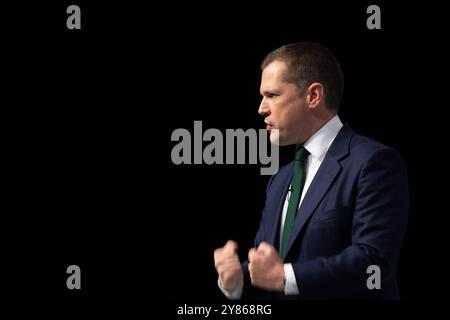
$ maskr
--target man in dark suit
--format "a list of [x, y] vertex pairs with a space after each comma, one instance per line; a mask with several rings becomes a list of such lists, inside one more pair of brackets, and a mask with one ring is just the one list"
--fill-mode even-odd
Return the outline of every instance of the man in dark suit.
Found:
[[[260, 90], [263, 97], [259, 112], [265, 119], [272, 143], [297, 146], [295, 161], [281, 168], [270, 180], [267, 187], [266, 201], [254, 247], [249, 251], [248, 260], [241, 264], [237, 252], [237, 244], [231, 240], [223, 247], [214, 251], [215, 264], [219, 277], [219, 287], [230, 299], [249, 298], [316, 299], [359, 298], [398, 299], [399, 295], [396, 279], [397, 261], [408, 218], [409, 204], [407, 174], [403, 161], [396, 151], [377, 142], [357, 134], [348, 125], [343, 125], [337, 114], [343, 91], [343, 76], [340, 65], [329, 50], [316, 43], [296, 43], [281, 47], [268, 54], [262, 64], [262, 77]], [[379, 284], [374, 287], [369, 284], [372, 270], [378, 270]]]

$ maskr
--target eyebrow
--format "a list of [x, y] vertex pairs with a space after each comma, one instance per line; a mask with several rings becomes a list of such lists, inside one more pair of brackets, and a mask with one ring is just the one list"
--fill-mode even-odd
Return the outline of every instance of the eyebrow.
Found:
[[263, 91], [259, 93], [263, 96], [275, 94], [275, 95], [279, 95], [280, 93], [278, 91], [272, 90], [263, 90]]

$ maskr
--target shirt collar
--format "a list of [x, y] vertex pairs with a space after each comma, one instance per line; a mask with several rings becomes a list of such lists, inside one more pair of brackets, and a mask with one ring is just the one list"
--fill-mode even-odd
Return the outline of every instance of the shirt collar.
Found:
[[326, 153], [343, 125], [338, 115], [336, 115], [331, 119], [307, 140], [303, 145], [306, 150], [314, 157], [322, 161]]

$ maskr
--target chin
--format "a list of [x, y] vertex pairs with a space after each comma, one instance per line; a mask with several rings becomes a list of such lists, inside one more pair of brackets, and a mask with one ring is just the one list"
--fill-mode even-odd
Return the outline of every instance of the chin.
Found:
[[280, 136], [279, 129], [272, 129], [270, 132], [270, 142], [275, 145], [281, 145], [282, 141], [280, 140]]

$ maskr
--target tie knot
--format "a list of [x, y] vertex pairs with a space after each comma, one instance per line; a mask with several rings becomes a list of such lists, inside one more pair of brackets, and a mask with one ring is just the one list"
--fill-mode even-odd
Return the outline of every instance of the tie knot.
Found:
[[295, 159], [296, 161], [300, 161], [302, 162], [306, 159], [309, 154], [309, 153], [303, 146], [299, 146], [296, 151], [295, 154]]

